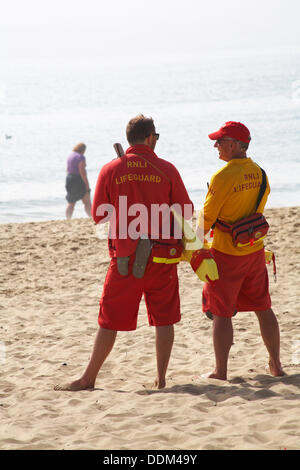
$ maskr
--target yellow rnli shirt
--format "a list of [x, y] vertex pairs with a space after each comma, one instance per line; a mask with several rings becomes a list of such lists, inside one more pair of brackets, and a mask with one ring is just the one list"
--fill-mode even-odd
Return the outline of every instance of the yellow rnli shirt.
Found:
[[[211, 179], [203, 208], [199, 215], [198, 223], [201, 229], [204, 229], [204, 233], [207, 233], [215, 222], [217, 218], [231, 224], [254, 213], [260, 187], [262, 180], [262, 173], [260, 167], [248, 157], [246, 158], [232, 159], [222, 168], [213, 175]], [[216, 227], [214, 230], [214, 234], [212, 247], [224, 253], [234, 255], [244, 255], [252, 253], [262, 249], [264, 245], [263, 240], [258, 241], [252, 246], [234, 247], [230, 233], [223, 232]], [[256, 212], [262, 213], [266, 203], [270, 190], [268, 179], [265, 193]]]

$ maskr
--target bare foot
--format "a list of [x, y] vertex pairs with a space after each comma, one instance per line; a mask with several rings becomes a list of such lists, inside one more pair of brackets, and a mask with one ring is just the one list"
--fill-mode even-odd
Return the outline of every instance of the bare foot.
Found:
[[220, 374], [215, 371], [213, 371], [213, 372], [201, 375], [202, 378], [209, 378], [221, 380], [227, 380], [227, 375], [223, 374]]
[[165, 388], [166, 384], [166, 383], [165, 379], [161, 380], [156, 379], [153, 386], [154, 389], [160, 389]]
[[82, 390], [93, 389], [94, 388], [94, 384], [88, 384], [80, 379], [68, 384], [57, 384], [54, 386], [54, 390], [57, 391], [78, 391]]
[[286, 375], [285, 374], [282, 368], [280, 363], [276, 364], [271, 360], [269, 362], [269, 366], [266, 366], [266, 369], [269, 369], [269, 371], [274, 377], [278, 377]]

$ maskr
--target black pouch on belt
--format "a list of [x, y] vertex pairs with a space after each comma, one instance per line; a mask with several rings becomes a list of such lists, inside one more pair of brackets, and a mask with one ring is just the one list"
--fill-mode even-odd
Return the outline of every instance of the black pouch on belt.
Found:
[[133, 266], [132, 273], [134, 277], [138, 278], [142, 278], [144, 275], [145, 271], [152, 248], [152, 243], [150, 242], [152, 241], [147, 238], [140, 238], [136, 248], [135, 259]]

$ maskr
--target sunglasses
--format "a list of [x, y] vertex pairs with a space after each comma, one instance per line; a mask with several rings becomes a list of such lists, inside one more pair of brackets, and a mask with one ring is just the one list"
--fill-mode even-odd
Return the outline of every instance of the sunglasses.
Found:
[[155, 136], [156, 138], [156, 140], [158, 140], [160, 135], [159, 133], [153, 133], [148, 135], [147, 134], [146, 138], [150, 136], [151, 135]]
[[237, 141], [236, 139], [228, 138], [220, 138], [222, 139], [217, 139], [216, 141], [217, 145], [223, 144], [222, 143], [222, 142], [227, 141], [231, 141], [235, 142]]

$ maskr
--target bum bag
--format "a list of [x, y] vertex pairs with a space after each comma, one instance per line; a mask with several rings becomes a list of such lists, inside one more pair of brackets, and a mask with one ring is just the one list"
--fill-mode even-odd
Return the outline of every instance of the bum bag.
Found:
[[253, 246], [257, 242], [263, 239], [266, 235], [269, 229], [269, 225], [263, 214], [256, 212], [266, 189], [266, 176], [265, 172], [261, 167], [262, 175], [262, 182], [259, 193], [255, 209], [255, 213], [232, 224], [230, 224], [219, 219], [217, 219], [214, 225], [222, 231], [231, 234], [234, 246], [244, 246], [248, 245]]
[[[164, 264], [176, 264], [180, 262], [183, 249], [182, 241], [177, 241], [166, 243], [153, 241], [145, 237], [141, 237], [138, 242], [135, 254], [135, 258], [132, 269], [133, 276], [139, 279], [143, 278], [147, 265], [149, 260], [155, 263]], [[119, 274], [126, 277], [129, 273], [129, 262], [130, 256], [124, 257], [117, 257], [117, 265]]]
[[219, 228], [221, 231], [226, 232], [231, 234], [234, 246], [243, 246], [248, 245], [253, 246], [255, 242], [262, 240], [266, 235], [269, 229], [269, 225], [263, 214], [259, 213], [256, 213], [239, 221], [231, 225], [219, 220], [218, 219], [215, 226]]
[[152, 249], [152, 260], [154, 263], [169, 264], [176, 264], [180, 262], [183, 250], [183, 246], [180, 242], [176, 241], [172, 243], [167, 243], [153, 242]]

